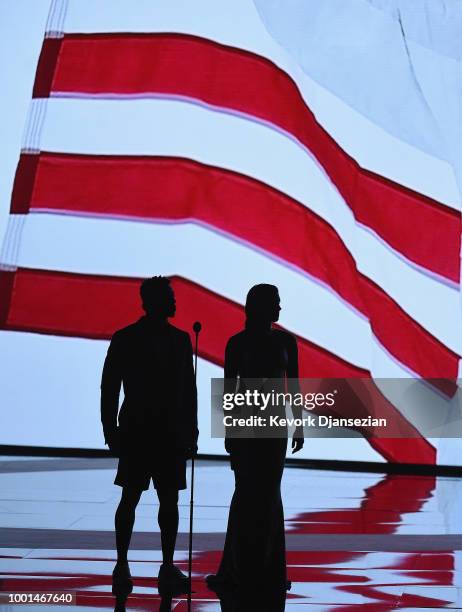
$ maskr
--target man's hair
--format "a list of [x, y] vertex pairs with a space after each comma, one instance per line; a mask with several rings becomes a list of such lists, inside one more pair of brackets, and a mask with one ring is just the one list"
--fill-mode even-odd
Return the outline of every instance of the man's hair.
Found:
[[145, 310], [153, 310], [164, 305], [166, 298], [170, 296], [172, 289], [170, 285], [170, 280], [168, 277], [160, 276], [154, 276], [143, 281], [140, 287], [140, 294]]

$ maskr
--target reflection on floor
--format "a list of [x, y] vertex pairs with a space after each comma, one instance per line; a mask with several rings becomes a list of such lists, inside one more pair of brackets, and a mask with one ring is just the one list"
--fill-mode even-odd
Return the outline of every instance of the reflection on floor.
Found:
[[[462, 573], [458, 565], [462, 558], [462, 482], [455, 478], [391, 476], [308, 470], [287, 467], [284, 474], [283, 491], [286, 521], [289, 574], [293, 584], [285, 603], [285, 610], [340, 611], [363, 609], [376, 611], [397, 609], [462, 608]], [[64, 459], [0, 457], [0, 591], [75, 591], [79, 609], [115, 608], [116, 601], [111, 591], [111, 575], [115, 560], [113, 520], [121, 489], [113, 484], [116, 466], [115, 459]], [[203, 577], [216, 569], [226, 527], [227, 511], [233, 484], [232, 473], [226, 463], [199, 461], [196, 469], [193, 610], [204, 612], [227, 609], [205, 585]], [[156, 517], [157, 500], [152, 487], [143, 494], [138, 508], [129, 559], [135, 587], [125, 603], [126, 610], [188, 610], [184, 597], [161, 603], [156, 587], [160, 556], [160, 545]], [[180, 530], [176, 563], [187, 571], [188, 491], [180, 496]], [[41, 605], [40, 609], [65, 610], [69, 606]], [[36, 605], [21, 605], [19, 610], [38, 609]], [[14, 609], [3, 604], [0, 609]]]

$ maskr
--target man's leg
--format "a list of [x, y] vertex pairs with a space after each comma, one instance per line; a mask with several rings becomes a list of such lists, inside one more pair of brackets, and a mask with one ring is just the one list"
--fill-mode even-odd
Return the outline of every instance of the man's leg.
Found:
[[173, 565], [173, 560], [179, 522], [178, 505], [178, 491], [174, 489], [157, 489], [157, 493], [159, 501], [158, 522], [161, 534], [161, 540], [163, 563], [166, 567]]
[[117, 549], [117, 563], [123, 563], [127, 562], [127, 555], [135, 519], [135, 511], [141, 495], [143, 491], [141, 488], [124, 486], [122, 490], [121, 499], [115, 514], [116, 545]]
[[182, 573], [180, 569], [173, 564], [173, 560], [179, 521], [178, 512], [178, 490], [174, 489], [157, 489], [159, 503], [158, 522], [161, 534], [161, 541], [163, 562], [159, 571], [158, 580], [159, 593], [168, 592], [183, 593], [187, 592], [189, 583], [188, 576]]

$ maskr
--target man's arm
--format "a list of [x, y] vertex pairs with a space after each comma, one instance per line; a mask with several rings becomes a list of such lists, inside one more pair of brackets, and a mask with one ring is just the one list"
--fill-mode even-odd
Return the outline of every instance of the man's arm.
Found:
[[101, 382], [101, 420], [103, 428], [105, 443], [109, 444], [113, 436], [117, 429], [117, 418], [119, 406], [119, 398], [122, 379], [119, 340], [116, 333], [111, 340], [104, 363]]

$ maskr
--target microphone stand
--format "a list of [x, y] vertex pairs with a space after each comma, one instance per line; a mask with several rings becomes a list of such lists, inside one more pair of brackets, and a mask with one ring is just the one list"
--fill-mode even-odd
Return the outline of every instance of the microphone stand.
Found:
[[[194, 474], [195, 460], [194, 455], [191, 458], [191, 482], [190, 505], [189, 538], [188, 576], [189, 581], [188, 602], [187, 608], [189, 612], [191, 612], [192, 602], [192, 555], [193, 533], [193, 520], [194, 498]], [[202, 327], [200, 322], [196, 321], [193, 326], [193, 330], [195, 334], [194, 366], [194, 372], [195, 382], [197, 385], [197, 369], [198, 347], [198, 338]]]

